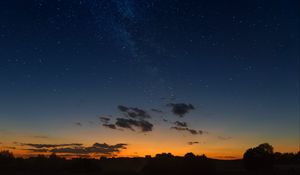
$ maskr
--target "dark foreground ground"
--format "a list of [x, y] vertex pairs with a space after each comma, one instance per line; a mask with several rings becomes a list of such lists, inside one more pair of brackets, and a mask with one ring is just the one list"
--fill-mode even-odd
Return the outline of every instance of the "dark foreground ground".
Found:
[[300, 164], [296, 163], [288, 163], [274, 164], [272, 168], [257, 170], [248, 170], [246, 169], [242, 160], [216, 160], [199, 157], [197, 158], [184, 158], [180, 157], [166, 158], [129, 158], [107, 159], [96, 160], [94, 159], [79, 159], [67, 160], [58, 158], [48, 159], [41, 157], [39, 158], [21, 159], [17, 159], [1, 162], [0, 167], [0, 175], [128, 175], [182, 175], [194, 174], [215, 175], [257, 175], [261, 174], [284, 175], [300, 175]]

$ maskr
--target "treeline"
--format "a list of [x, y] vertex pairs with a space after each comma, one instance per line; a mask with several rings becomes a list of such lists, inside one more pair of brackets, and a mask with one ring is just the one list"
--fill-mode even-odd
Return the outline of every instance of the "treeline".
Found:
[[[296, 154], [292, 153], [274, 153], [271, 145], [265, 143], [253, 148], [248, 149], [245, 153], [242, 160], [228, 161], [221, 161], [207, 158], [205, 155], [199, 156], [189, 153], [182, 157], [173, 156], [172, 154], [168, 153], [158, 154], [154, 157], [148, 156], [144, 158], [104, 158], [94, 159], [82, 158], [66, 159], [53, 154], [47, 157], [43, 155], [29, 158], [15, 158], [11, 152], [7, 151], [0, 151], [0, 174], [10, 175], [9, 174], [28, 175], [43, 174], [47, 175], [66, 174], [64, 175], [89, 174], [93, 175], [100, 174], [138, 174], [153, 175], [174, 174], [174, 175], [185, 174], [258, 174], [262, 172], [265, 174], [300, 174], [300, 152]], [[231, 167], [229, 170], [226, 166]]]
[[280, 153], [278, 152], [274, 153], [273, 151], [273, 147], [269, 144], [267, 142], [256, 147], [248, 149], [244, 154], [243, 159], [244, 164], [246, 169], [251, 170], [269, 170], [274, 168], [274, 165], [295, 164], [300, 164], [300, 151], [296, 154], [292, 153]]

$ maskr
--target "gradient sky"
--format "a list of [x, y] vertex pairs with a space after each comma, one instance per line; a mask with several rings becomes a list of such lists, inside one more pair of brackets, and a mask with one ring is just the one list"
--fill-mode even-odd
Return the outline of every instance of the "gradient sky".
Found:
[[[164, 152], [171, 152], [176, 155], [192, 152], [218, 158], [239, 158], [247, 148], [266, 142], [275, 146], [275, 151], [298, 152], [299, 143], [299, 1], [285, 1], [237, 0], [233, 1], [199, 0], [34, 0], [1, 0], [0, 5], [0, 149], [9, 149], [18, 155], [28, 155], [54, 152], [63, 154], [74, 155], [142, 156]], [[98, 151], [86, 151], [96, 147]], [[81, 145], [60, 145], [76, 143]]]

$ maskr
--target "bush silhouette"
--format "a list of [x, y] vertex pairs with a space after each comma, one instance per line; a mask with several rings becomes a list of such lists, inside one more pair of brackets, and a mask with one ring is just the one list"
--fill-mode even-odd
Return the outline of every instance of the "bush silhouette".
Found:
[[270, 144], [266, 143], [262, 144], [261, 144], [258, 146], [257, 147], [248, 149], [244, 154], [243, 159], [245, 166], [248, 170], [267, 170], [272, 169], [273, 165], [273, 148]]

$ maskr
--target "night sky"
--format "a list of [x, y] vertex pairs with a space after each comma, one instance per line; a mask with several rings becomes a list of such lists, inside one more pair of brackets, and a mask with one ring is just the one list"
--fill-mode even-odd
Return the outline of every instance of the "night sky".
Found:
[[299, 148], [299, 0], [283, 1], [242, 0], [227, 1], [205, 0], [7, 0], [1, 0], [0, 5], [0, 149], [9, 149], [19, 156], [56, 153], [67, 156], [144, 156], [168, 151], [176, 155], [184, 155], [187, 151], [219, 158], [240, 158], [245, 149], [267, 142], [275, 146], [275, 151], [296, 152]]

